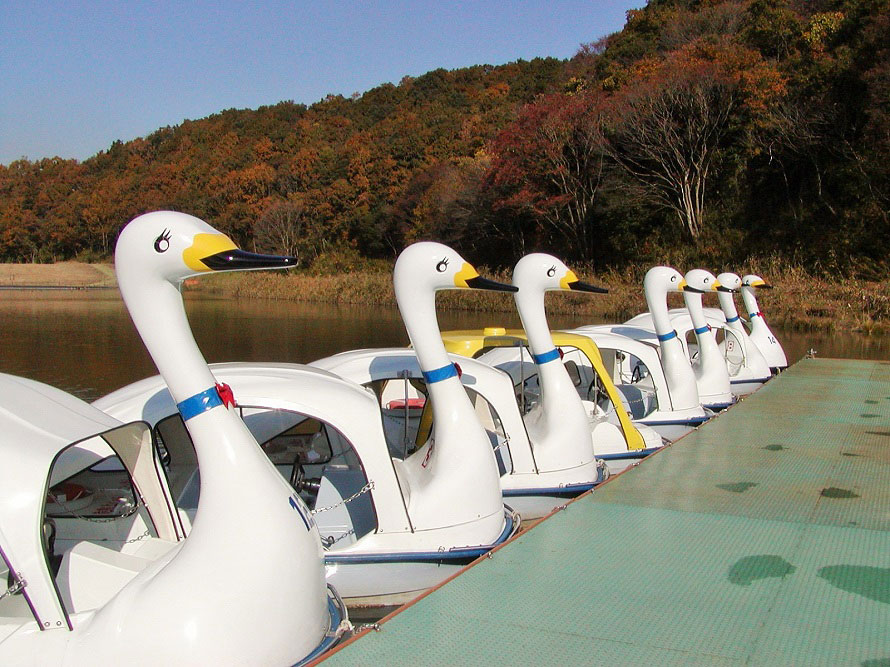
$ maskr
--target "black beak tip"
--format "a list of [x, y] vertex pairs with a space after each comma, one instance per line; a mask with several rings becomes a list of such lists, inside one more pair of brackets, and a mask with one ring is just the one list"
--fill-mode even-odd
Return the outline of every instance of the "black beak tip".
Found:
[[609, 293], [608, 289], [589, 284], [581, 281], [577, 281], [568, 283], [569, 288], [574, 291], [581, 291], [591, 293], [603, 293], [601, 294]]
[[466, 284], [473, 289], [480, 289], [492, 291], [513, 292], [517, 292], [519, 291], [518, 287], [504, 283], [502, 283], [478, 276], [466, 281]]
[[200, 260], [209, 268], [216, 271], [262, 269], [292, 268], [298, 265], [298, 258], [291, 256], [268, 255], [248, 252], [238, 249], [224, 251], [207, 257]]

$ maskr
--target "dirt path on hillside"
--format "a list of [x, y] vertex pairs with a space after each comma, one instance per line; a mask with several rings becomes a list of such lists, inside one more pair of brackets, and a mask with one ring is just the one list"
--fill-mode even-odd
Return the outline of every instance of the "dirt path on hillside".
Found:
[[115, 287], [116, 283], [113, 266], [109, 264], [88, 264], [76, 262], [63, 262], [54, 264], [0, 264], [0, 288], [50, 287], [55, 288], [68, 287], [72, 288], [93, 287]]

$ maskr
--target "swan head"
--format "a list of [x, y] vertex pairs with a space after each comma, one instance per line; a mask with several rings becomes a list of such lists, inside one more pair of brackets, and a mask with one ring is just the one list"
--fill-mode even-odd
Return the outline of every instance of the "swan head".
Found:
[[665, 266], [658, 266], [650, 269], [647, 273], [644, 279], [644, 288], [647, 292], [656, 293], [683, 292], [687, 286], [686, 281], [682, 275], [674, 268]]
[[687, 272], [685, 276], [685, 280], [686, 284], [685, 291], [696, 293], [703, 293], [714, 292], [720, 290], [721, 284], [713, 274], [703, 269], [694, 269]]
[[534, 253], [522, 257], [517, 263], [514, 269], [512, 281], [514, 286], [521, 290], [547, 291], [554, 290], [571, 290], [595, 293], [608, 293], [607, 289], [594, 286], [580, 281], [575, 273], [560, 260], [550, 254]]
[[734, 293], [732, 292], [737, 292], [741, 289], [742, 281], [740, 277], [736, 274], [731, 272], [725, 272], [718, 275], [717, 279], [721, 286], [718, 290], [720, 291]]
[[748, 274], [743, 277], [741, 283], [742, 287], [748, 288], [752, 291], [756, 293], [757, 289], [771, 289], [774, 287], [760, 277], [753, 274]]
[[396, 287], [412, 285], [414, 289], [433, 291], [449, 289], [481, 289], [497, 291], [516, 292], [518, 288], [481, 277], [474, 267], [465, 260], [457, 252], [445, 245], [434, 242], [418, 242], [409, 246], [402, 251], [397, 259], [394, 270], [394, 279]]
[[138, 275], [142, 280], [153, 276], [177, 284], [190, 276], [212, 271], [222, 271], [285, 268], [296, 266], [297, 258], [255, 254], [240, 250], [230, 238], [196, 217], [179, 212], [159, 211], [139, 216], [126, 225], [120, 234], [115, 251], [115, 266], [120, 275]]

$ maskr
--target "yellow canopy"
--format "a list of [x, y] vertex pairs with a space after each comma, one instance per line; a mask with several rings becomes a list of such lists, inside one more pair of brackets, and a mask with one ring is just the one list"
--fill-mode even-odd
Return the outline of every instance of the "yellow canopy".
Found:
[[[591, 339], [581, 335], [555, 331], [551, 331], [553, 342], [558, 347], [563, 346], [577, 348], [587, 357], [611, 401], [616, 412], [629, 450], [639, 450], [645, 447], [643, 438], [631, 421], [624, 408], [618, 391], [604, 365], [599, 349]], [[497, 327], [487, 327], [482, 330], [459, 330], [442, 332], [442, 338], [447, 350], [452, 353], [473, 358], [482, 350], [493, 347], [514, 347], [520, 344], [527, 344], [527, 338], [523, 330], [508, 330]]]

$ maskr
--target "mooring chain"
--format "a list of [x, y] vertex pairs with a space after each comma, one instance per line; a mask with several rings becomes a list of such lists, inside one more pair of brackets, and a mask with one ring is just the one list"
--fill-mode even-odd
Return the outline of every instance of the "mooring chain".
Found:
[[360, 490], [351, 496], [332, 505], [311, 510], [311, 514], [313, 515], [334, 509], [342, 505], [344, 505], [356, 499], [374, 488], [374, 481], [370, 481], [363, 486]]
[[123, 513], [115, 516], [105, 517], [88, 516], [80, 514], [76, 511], [69, 508], [67, 504], [63, 501], [57, 499], [53, 502], [63, 508], [64, 512], [75, 518], [90, 522], [99, 523], [110, 523], [133, 515], [138, 509], [138, 503], [132, 504], [126, 497], [117, 499], [125, 504], [123, 505], [130, 507]]

